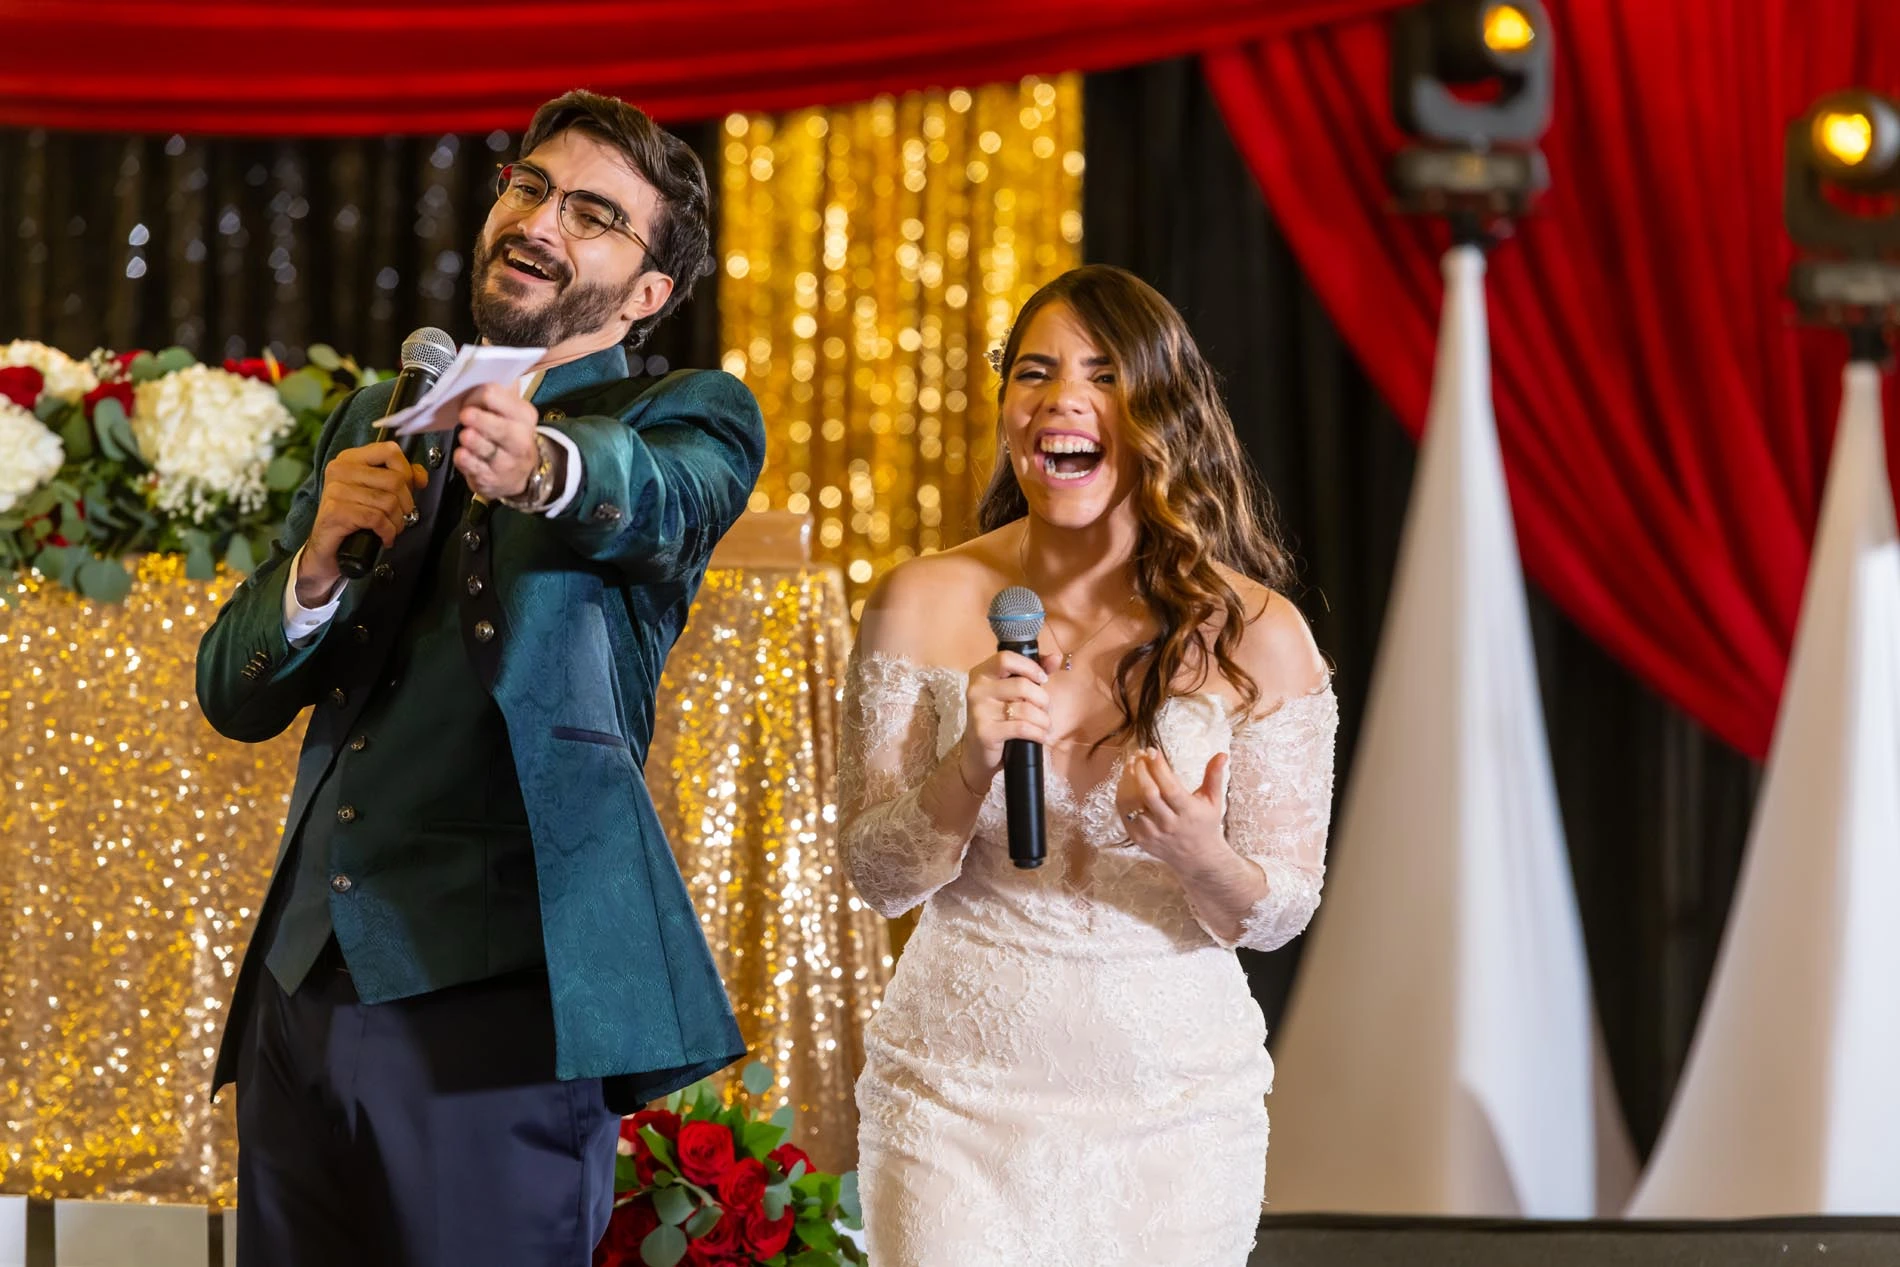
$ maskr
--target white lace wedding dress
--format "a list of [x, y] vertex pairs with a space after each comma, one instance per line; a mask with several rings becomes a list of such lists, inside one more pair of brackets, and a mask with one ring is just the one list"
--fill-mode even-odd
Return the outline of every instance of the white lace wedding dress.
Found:
[[[1173, 873], [1128, 842], [1112, 802], [1121, 761], [1093, 789], [1074, 793], [1053, 770], [1045, 774], [1048, 860], [1040, 870], [1017, 870], [1008, 861], [1001, 777], [995, 781], [969, 842], [939, 835], [919, 806], [917, 790], [964, 727], [964, 673], [884, 655], [858, 655], [849, 666], [840, 772], [843, 852], [858, 892], [886, 917], [926, 904], [866, 1037], [866, 1064], [858, 1085], [861, 1187], [872, 1267], [1133, 1267], [1243, 1267], [1252, 1246], [1262, 1199], [1272, 1069], [1262, 1016], [1231, 948], [1203, 927]], [[1197, 787], [1213, 754], [1232, 752], [1226, 824], [1229, 843], [1264, 870], [1270, 892], [1247, 917], [1239, 944], [1270, 950], [1305, 927], [1319, 900], [1331, 792], [1336, 703], [1329, 687], [1237, 724], [1218, 695], [1176, 696], [1158, 720], [1163, 750], [1184, 783]]]

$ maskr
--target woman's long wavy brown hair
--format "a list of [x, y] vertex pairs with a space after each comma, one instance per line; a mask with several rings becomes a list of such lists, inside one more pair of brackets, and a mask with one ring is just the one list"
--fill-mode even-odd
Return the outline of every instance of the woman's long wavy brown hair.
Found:
[[[1213, 370], [1207, 365], [1180, 315], [1165, 298], [1133, 274], [1114, 266], [1090, 265], [1068, 271], [1035, 292], [1018, 315], [999, 361], [999, 405], [1005, 393], [1022, 338], [1038, 311], [1051, 304], [1066, 303], [1113, 363], [1123, 416], [1119, 439], [1138, 457], [1138, 481], [1133, 497], [1140, 528], [1133, 562], [1137, 592], [1159, 624], [1157, 636], [1132, 648], [1117, 665], [1116, 695], [1124, 722], [1104, 743], [1134, 736], [1142, 745], [1159, 745], [1157, 717], [1170, 695], [1200, 690], [1214, 667], [1239, 691], [1249, 713], [1259, 702], [1259, 686], [1233, 659], [1250, 614], [1216, 562], [1278, 590], [1291, 581], [1291, 560], [1275, 532], [1267, 493], [1239, 445]], [[1009, 461], [1001, 454], [977, 511], [981, 530], [987, 533], [1025, 516], [1029, 507]]]

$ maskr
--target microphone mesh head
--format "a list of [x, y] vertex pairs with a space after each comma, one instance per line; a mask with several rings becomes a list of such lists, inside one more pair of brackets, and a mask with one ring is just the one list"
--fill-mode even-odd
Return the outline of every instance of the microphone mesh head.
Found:
[[1040, 598], [1034, 591], [1022, 586], [1010, 586], [1000, 591], [993, 599], [988, 612], [988, 621], [999, 642], [1026, 642], [1035, 640], [1044, 623], [1045, 615]]
[[406, 338], [401, 348], [400, 367], [405, 370], [416, 368], [427, 369], [439, 376], [451, 366], [457, 356], [457, 347], [451, 335], [438, 328], [425, 326], [415, 330]]

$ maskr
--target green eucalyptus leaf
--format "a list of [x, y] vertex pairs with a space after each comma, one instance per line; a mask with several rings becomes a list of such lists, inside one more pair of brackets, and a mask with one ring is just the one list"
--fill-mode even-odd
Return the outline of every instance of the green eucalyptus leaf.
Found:
[[38, 551], [32, 558], [32, 566], [47, 577], [56, 579], [64, 573], [68, 552], [68, 548], [48, 546]]
[[261, 563], [269, 558], [272, 551], [276, 527], [257, 529], [249, 535], [249, 539], [253, 558]]
[[117, 560], [95, 558], [87, 561], [78, 568], [75, 587], [87, 597], [103, 603], [121, 603], [131, 589], [131, 576]]
[[161, 367], [158, 358], [148, 351], [141, 351], [134, 358], [129, 367], [130, 376], [135, 383], [148, 381], [163, 376], [167, 371]]
[[[55, 425], [57, 419], [71, 408], [70, 402], [61, 397], [43, 393], [35, 403], [31, 411], [41, 422], [50, 426]], [[83, 408], [77, 412], [83, 415]]]
[[[96, 415], [91, 429], [97, 437], [99, 450], [106, 459], [113, 462], [124, 463], [133, 458], [133, 453], [121, 444], [121, 438], [109, 421], [102, 422]], [[119, 426], [125, 426], [122, 416]]]
[[86, 462], [94, 456], [96, 449], [93, 428], [87, 424], [83, 414], [75, 414], [63, 423], [58, 432], [64, 451], [65, 461], [69, 463]]
[[807, 1249], [791, 1260], [787, 1267], [837, 1267], [836, 1255], [813, 1249]]
[[790, 1103], [782, 1106], [772, 1114], [769, 1120], [773, 1125], [781, 1127], [789, 1133], [794, 1129], [796, 1118], [795, 1108]]
[[109, 423], [106, 430], [117, 447], [131, 460], [144, 464], [145, 458], [129, 419], [121, 413]]
[[785, 1140], [786, 1130], [769, 1122], [745, 1121], [740, 1128], [744, 1151], [749, 1155], [762, 1161]]
[[286, 456], [278, 456], [267, 465], [265, 476], [267, 487], [272, 491], [280, 492], [294, 490], [302, 484], [310, 471], [309, 465], [299, 459]]
[[656, 1190], [653, 1197], [655, 1211], [663, 1224], [676, 1226], [684, 1223], [694, 1212], [696, 1204], [691, 1194], [682, 1187], [671, 1187]]
[[186, 546], [186, 575], [189, 580], [211, 580], [215, 578], [216, 572], [215, 562], [208, 541]]
[[675, 1267], [686, 1254], [688, 1242], [684, 1233], [678, 1226], [663, 1225], [647, 1235], [641, 1246], [641, 1258], [646, 1267]]
[[255, 562], [249, 540], [240, 533], [232, 536], [225, 555], [225, 564], [233, 570], [247, 575], [255, 569]]
[[770, 1067], [759, 1061], [754, 1061], [746, 1066], [742, 1074], [742, 1081], [746, 1090], [753, 1095], [761, 1095], [772, 1087], [774, 1080], [774, 1075]]
[[189, 367], [199, 363], [190, 351], [182, 346], [174, 345], [159, 352], [155, 359], [161, 373], [172, 373]]
[[839, 1177], [839, 1191], [836, 1203], [846, 1216], [855, 1220], [862, 1218], [862, 1212], [857, 1171], [850, 1171]]
[[332, 347], [323, 343], [313, 343], [305, 349], [308, 362], [325, 371], [333, 371], [341, 367], [343, 361]]
[[763, 1210], [768, 1219], [776, 1220], [784, 1213], [785, 1207], [791, 1202], [791, 1192], [789, 1186], [784, 1184], [767, 1186], [763, 1196]]
[[639, 1128], [639, 1136], [645, 1142], [657, 1161], [670, 1170], [677, 1172], [679, 1168], [669, 1144], [652, 1126], [643, 1126]]
[[685, 1230], [689, 1238], [697, 1239], [707, 1234], [719, 1221], [724, 1212], [717, 1206], [705, 1206], [696, 1212], [685, 1224]]
[[284, 378], [276, 385], [281, 400], [287, 408], [300, 413], [307, 413], [321, 411], [324, 401], [326, 385], [318, 376], [307, 372], [299, 371]]
[[127, 421], [127, 416], [121, 403], [117, 398], [108, 396], [101, 399], [95, 404], [92, 416], [94, 425], [102, 427], [114, 420], [121, 422]]
[[830, 1221], [822, 1217], [798, 1219], [794, 1226], [795, 1235], [808, 1247], [815, 1250], [835, 1251], [837, 1244], [837, 1233]]

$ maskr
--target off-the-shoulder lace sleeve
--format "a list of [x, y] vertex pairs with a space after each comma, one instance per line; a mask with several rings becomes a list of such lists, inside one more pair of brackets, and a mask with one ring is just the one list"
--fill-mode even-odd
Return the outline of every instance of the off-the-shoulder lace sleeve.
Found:
[[839, 758], [840, 843], [848, 875], [864, 901], [884, 917], [894, 917], [920, 904], [959, 873], [969, 837], [940, 831], [919, 804], [920, 787], [938, 762], [939, 711], [931, 690], [934, 679], [950, 675], [899, 657], [854, 651], [848, 666], [843, 705], [843, 735]]
[[1329, 685], [1315, 694], [1291, 699], [1270, 715], [1241, 723], [1233, 734], [1226, 817], [1226, 834], [1230, 847], [1262, 868], [1269, 890], [1246, 915], [1238, 939], [1227, 939], [1208, 927], [1209, 934], [1223, 946], [1239, 945], [1267, 952], [1283, 945], [1304, 930], [1319, 904], [1331, 810], [1337, 701]]

